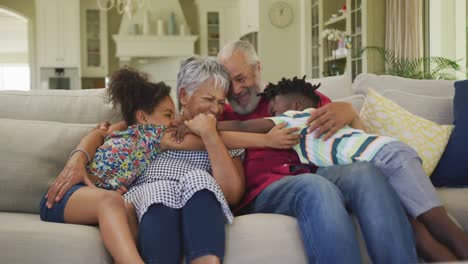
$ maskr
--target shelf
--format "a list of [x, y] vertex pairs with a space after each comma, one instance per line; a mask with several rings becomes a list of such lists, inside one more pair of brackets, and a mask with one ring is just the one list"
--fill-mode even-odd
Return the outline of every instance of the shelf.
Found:
[[325, 58], [324, 61], [327, 62], [331, 61], [336, 60], [346, 59], [347, 57], [347, 55], [342, 55], [338, 56], [333, 56]]
[[346, 19], [346, 15], [341, 15], [341, 16], [333, 18], [330, 18], [326, 23], [325, 21], [324, 26], [327, 26], [338, 23], [339, 22], [345, 21]]

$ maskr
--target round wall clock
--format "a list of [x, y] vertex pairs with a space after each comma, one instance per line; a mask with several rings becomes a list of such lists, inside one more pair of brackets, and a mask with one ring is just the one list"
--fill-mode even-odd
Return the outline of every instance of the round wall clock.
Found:
[[268, 15], [269, 15], [269, 19], [272, 25], [279, 28], [284, 28], [288, 26], [292, 23], [294, 16], [293, 9], [291, 5], [286, 2], [280, 1], [271, 4]]

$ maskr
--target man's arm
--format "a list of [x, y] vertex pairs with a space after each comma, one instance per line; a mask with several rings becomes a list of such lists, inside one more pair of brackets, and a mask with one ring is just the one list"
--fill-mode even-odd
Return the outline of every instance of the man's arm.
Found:
[[261, 119], [254, 119], [243, 121], [219, 121], [217, 124], [217, 129], [220, 131], [237, 131], [241, 132], [260, 133], [266, 133], [270, 131], [275, 125], [272, 120], [260, 118]]
[[365, 131], [366, 129], [364, 124], [362, 120], [358, 114], [356, 117], [357, 118], [354, 118], [350, 125], [352, 128], [359, 129]]
[[311, 113], [311, 117], [307, 121], [310, 125], [308, 132], [316, 131], [316, 137], [319, 137], [323, 134], [325, 134], [324, 141], [328, 139], [340, 129], [347, 125], [349, 125], [354, 128], [360, 129], [364, 128], [363, 124], [357, 112], [350, 103], [344, 102], [333, 102], [325, 105], [319, 108], [315, 111]]

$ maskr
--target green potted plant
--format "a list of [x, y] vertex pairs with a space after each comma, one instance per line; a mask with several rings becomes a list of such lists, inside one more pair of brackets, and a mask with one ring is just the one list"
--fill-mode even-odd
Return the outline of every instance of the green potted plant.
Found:
[[452, 60], [442, 57], [430, 57], [408, 58], [397, 56], [394, 51], [380, 47], [371, 46], [367, 47], [364, 47], [361, 52], [367, 52], [370, 54], [377, 54], [382, 58], [385, 64], [385, 70], [384, 74], [398, 76], [415, 79], [441, 79], [452, 80], [456, 78], [453, 72], [460, 71], [461, 68], [457, 61]]

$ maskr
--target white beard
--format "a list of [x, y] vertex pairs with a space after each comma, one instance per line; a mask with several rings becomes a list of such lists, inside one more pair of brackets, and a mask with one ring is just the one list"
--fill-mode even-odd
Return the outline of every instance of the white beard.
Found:
[[248, 104], [244, 106], [239, 105], [235, 99], [228, 100], [233, 110], [237, 113], [241, 115], [246, 115], [251, 113], [256, 109], [261, 98], [255, 94], [253, 95], [251, 95], [250, 100]]

